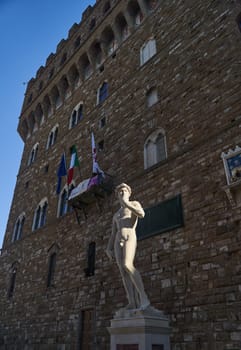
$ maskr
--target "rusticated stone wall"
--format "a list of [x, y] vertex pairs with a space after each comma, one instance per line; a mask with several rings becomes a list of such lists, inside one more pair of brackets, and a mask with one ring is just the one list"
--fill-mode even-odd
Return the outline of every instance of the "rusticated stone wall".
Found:
[[[81, 173], [75, 172], [75, 183], [91, 176], [91, 131], [95, 133], [96, 143], [104, 139], [104, 150], [98, 153], [98, 161], [103, 170], [115, 177], [115, 183], [126, 182], [133, 188], [133, 196], [147, 208], [181, 193], [184, 218], [183, 227], [139, 241], [135, 265], [140, 270], [152, 305], [162, 310], [170, 317], [172, 350], [239, 350], [241, 346], [241, 230], [240, 226], [241, 212], [239, 201], [232, 205], [225, 192], [226, 180], [221, 154], [241, 143], [240, 73], [241, 35], [237, 22], [241, 7], [238, 1], [160, 1], [154, 10], [146, 14], [141, 25], [131, 27], [129, 37], [118, 45], [114, 55], [104, 57], [101, 68], [93, 69], [92, 75], [85, 81], [81, 76], [76, 86], [71, 85], [71, 68], [74, 64], [81, 72], [79, 59], [100, 36], [107, 26], [115, 28], [116, 18], [122, 11], [128, 19], [128, 1], [111, 2], [109, 11], [102, 15], [105, 2], [100, 0], [93, 9], [88, 9], [80, 25], [73, 26], [66, 41], [59, 45], [56, 54], [50, 57], [28, 86], [19, 124], [19, 130], [25, 144], [7, 227], [0, 263], [0, 349], [78, 349], [84, 336], [94, 349], [109, 349], [108, 327], [115, 310], [125, 305], [126, 300], [117, 266], [108, 261], [105, 250], [111, 230], [112, 217], [118, 205], [113, 193], [100, 203], [94, 203], [86, 209], [87, 219], [82, 212], [79, 224], [73, 211], [58, 219], [58, 198], [55, 193], [57, 180], [56, 172], [64, 149], [69, 163], [69, 148], [75, 143], [79, 155]], [[159, 127], [166, 131], [167, 159], [144, 171], [143, 149], [146, 138]], [[66, 75], [70, 83], [70, 95], [41, 122], [31, 114], [48, 94], [52, 102], [51, 92]], [[40, 200], [45, 197], [49, 200], [46, 226], [32, 232], [33, 214]], [[140, 49], [150, 37], [155, 37], [157, 53], [140, 67]], [[89, 242], [96, 242], [95, 276], [86, 277], [84, 270], [87, 266], [87, 253]], [[22, 237], [16, 242], [11, 242], [16, 219], [23, 211], [26, 216]], [[82, 100], [84, 115], [76, 127], [69, 129], [69, 119], [73, 109]], [[49, 255], [54, 249], [57, 255], [53, 286], [47, 288]], [[84, 335], [81, 325], [84, 310], [91, 310], [91, 338]], [[109, 97], [100, 105], [96, 105], [96, 92], [104, 81], [108, 82]], [[57, 122], [60, 126], [56, 143], [46, 151], [46, 145], [49, 133]], [[146, 93], [152, 87], [157, 88], [159, 100], [149, 109], [146, 103]], [[9, 299], [8, 294], [12, 265], [16, 261], [17, 267], [14, 295]], [[38, 159], [30, 166], [26, 166], [32, 147], [39, 142]], [[67, 60], [60, 68], [59, 64], [64, 51], [70, 53]], [[81, 45], [74, 51], [70, 50], [81, 33]], [[88, 25], [95, 16], [97, 25], [91, 32]], [[100, 129], [99, 121], [106, 116], [106, 125]], [[55, 72], [51, 80], [46, 78], [54, 66]], [[44, 86], [43, 91], [38, 88], [41, 80]]]

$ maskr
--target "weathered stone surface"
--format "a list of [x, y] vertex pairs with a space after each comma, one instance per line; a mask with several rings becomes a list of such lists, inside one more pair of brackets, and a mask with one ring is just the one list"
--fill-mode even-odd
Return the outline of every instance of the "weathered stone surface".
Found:
[[[112, 217], [118, 206], [113, 194], [105, 199], [100, 206], [93, 204], [87, 210], [87, 219], [82, 213], [79, 225], [73, 212], [57, 219], [58, 199], [55, 193], [57, 180], [56, 172], [64, 149], [69, 162], [69, 148], [75, 143], [81, 162], [81, 176], [75, 172], [75, 183], [91, 175], [91, 151], [90, 134], [93, 130], [97, 142], [104, 140], [104, 150], [97, 155], [101, 168], [114, 176], [117, 183], [124, 181], [131, 185], [135, 196], [146, 208], [181, 193], [184, 213], [184, 227], [157, 235], [138, 242], [136, 264], [141, 273], [152, 305], [170, 317], [172, 350], [215, 350], [240, 349], [241, 303], [240, 223], [241, 208], [238, 204], [232, 207], [224, 190], [226, 182], [221, 153], [241, 144], [240, 73], [241, 35], [236, 20], [241, 8], [237, 1], [160, 1], [156, 9], [147, 15], [139, 26], [131, 28], [130, 36], [120, 44], [114, 56], [105, 56], [103, 72], [96, 68], [88, 80], [81, 79], [75, 88], [71, 78], [71, 68], [74, 64], [79, 68], [79, 60], [109, 24], [113, 26], [118, 15], [127, 11], [127, 1], [112, 1], [110, 10], [103, 15], [104, 0], [100, 0], [83, 19], [63, 44], [28, 86], [19, 124], [19, 131], [25, 140], [25, 145], [16, 185], [0, 261], [0, 349], [42, 349], [75, 349], [81, 340], [81, 318], [86, 310], [92, 310], [91, 341], [95, 349], [109, 349], [109, 335], [107, 329], [115, 311], [126, 304], [125, 295], [116, 266], [110, 264], [104, 252], [110, 234]], [[30, 116], [51, 92], [55, 85], [60, 87], [60, 79], [67, 75], [71, 93], [52, 114], [32, 127]], [[144, 171], [143, 150], [145, 139], [157, 128], [165, 129], [168, 158]], [[48, 197], [48, 209], [46, 226], [32, 232], [33, 214], [40, 200]], [[140, 47], [152, 36], [156, 38], [157, 54], [140, 67]], [[55, 243], [58, 247], [53, 287], [47, 288], [48, 265], [51, 248]], [[86, 277], [88, 243], [95, 241], [96, 245], [95, 276]], [[69, 129], [69, 119], [73, 109], [82, 100], [84, 104], [84, 117], [75, 128]], [[15, 221], [23, 211], [26, 215], [22, 239], [11, 244]], [[109, 97], [100, 105], [96, 105], [96, 92], [105, 79], [109, 85]], [[11, 299], [7, 297], [11, 267], [14, 262], [18, 263], [14, 293]], [[146, 93], [153, 86], [158, 89], [159, 101], [149, 109], [146, 105]], [[47, 139], [50, 131], [58, 122], [59, 126], [57, 142], [46, 151]], [[37, 160], [30, 166], [26, 165], [33, 145], [38, 142], [39, 146]], [[69, 55], [67, 60], [61, 67], [60, 63], [64, 48]], [[97, 19], [95, 28], [90, 32], [89, 23], [93, 16]], [[100, 129], [100, 119], [106, 116], [106, 126]], [[24, 134], [24, 127], [32, 130], [29, 136]], [[74, 45], [80, 35], [80, 47]], [[47, 78], [54, 67], [53, 78]], [[40, 81], [44, 86], [39, 89]], [[45, 172], [47, 163], [50, 168]]]

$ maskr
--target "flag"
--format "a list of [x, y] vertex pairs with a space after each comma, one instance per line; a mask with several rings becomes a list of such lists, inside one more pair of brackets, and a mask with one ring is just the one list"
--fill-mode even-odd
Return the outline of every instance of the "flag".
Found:
[[71, 156], [70, 165], [68, 170], [67, 183], [68, 185], [72, 182], [74, 173], [74, 168], [79, 166], [79, 162], [77, 154], [76, 146], [75, 145], [71, 147]]
[[100, 168], [97, 161], [97, 154], [96, 149], [94, 135], [92, 131], [91, 137], [92, 153], [92, 158], [93, 162], [92, 173], [95, 174], [101, 174], [103, 175], [104, 173]]
[[62, 177], [67, 175], [66, 161], [65, 157], [65, 153], [63, 153], [61, 159], [57, 173], [58, 180], [57, 184], [56, 193], [59, 194], [61, 190], [61, 181]]

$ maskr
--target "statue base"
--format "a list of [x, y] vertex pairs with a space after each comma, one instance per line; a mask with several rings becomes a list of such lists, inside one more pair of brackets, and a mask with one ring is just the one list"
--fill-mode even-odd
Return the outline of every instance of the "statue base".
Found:
[[111, 336], [111, 345], [110, 350], [170, 350], [170, 341], [169, 337], [170, 333], [169, 320], [161, 311], [157, 310], [150, 306], [144, 310], [136, 309], [129, 310], [123, 309], [118, 310], [111, 321], [111, 325], [108, 329]]

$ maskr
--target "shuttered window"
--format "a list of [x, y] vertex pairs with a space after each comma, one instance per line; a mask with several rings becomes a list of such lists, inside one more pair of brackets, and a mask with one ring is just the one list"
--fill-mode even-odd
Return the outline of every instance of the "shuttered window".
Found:
[[178, 228], [183, 226], [184, 222], [183, 221], [183, 213], [182, 206], [181, 195], [178, 195], [168, 200], [164, 201], [160, 203], [155, 206], [145, 209], [145, 215], [144, 219], [139, 219], [137, 227], [137, 236], [139, 240], [158, 234]]

